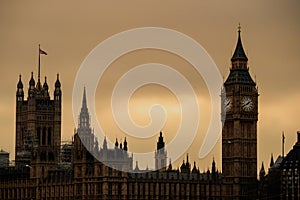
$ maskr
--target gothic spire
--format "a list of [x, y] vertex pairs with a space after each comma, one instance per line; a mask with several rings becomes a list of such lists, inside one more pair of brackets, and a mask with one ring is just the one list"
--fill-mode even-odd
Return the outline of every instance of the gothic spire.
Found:
[[134, 170], [137, 171], [139, 171], [138, 161], [136, 161], [136, 166]]
[[106, 135], [104, 138], [103, 145], [103, 149], [106, 150], [107, 150], [107, 146]]
[[79, 119], [80, 122], [79, 127], [86, 128], [90, 128], [90, 124], [88, 123], [90, 123], [89, 114], [86, 101], [86, 90], [84, 86], [83, 96], [82, 103], [82, 105], [80, 114]]
[[45, 75], [45, 81], [43, 85], [44, 93], [45, 96], [49, 96], [48, 90], [49, 88], [47, 82], [47, 78]]
[[185, 169], [186, 167], [184, 159], [183, 162], [180, 168], [180, 169], [182, 173]]
[[172, 170], [172, 164], [171, 159], [170, 157], [169, 162], [168, 170]]
[[82, 102], [82, 106], [81, 110], [87, 110], [87, 106], [86, 97], [86, 90], [84, 86], [83, 97]]
[[160, 131], [160, 134], [159, 139], [157, 143], [157, 149], [159, 152], [159, 150], [164, 148], [165, 145], [162, 134], [162, 131]]
[[187, 159], [186, 163], [186, 167], [189, 171], [190, 170], [190, 166], [191, 166], [189, 162], [189, 156], [187, 152], [186, 159]]
[[59, 102], [61, 101], [62, 92], [61, 89], [61, 84], [59, 80], [59, 75], [57, 72], [57, 79], [55, 83], [55, 85], [54, 96], [56, 101]]
[[270, 168], [274, 165], [273, 152], [271, 155]]
[[243, 48], [242, 42], [241, 39], [241, 28], [239, 25], [238, 32], [238, 39], [236, 47], [233, 55], [231, 59], [232, 64], [231, 62], [232, 67], [231, 67], [229, 76], [228, 77], [224, 83], [225, 86], [236, 84], [242, 84], [255, 86], [256, 84], [252, 79], [251, 75], [249, 74], [249, 70], [247, 64], [248, 59]]
[[55, 83], [55, 88], [60, 88], [61, 86], [61, 84], [59, 80], [59, 74], [57, 72], [57, 79]]
[[237, 61], [248, 61], [248, 59], [243, 48], [242, 42], [241, 39], [241, 27], [239, 24], [238, 29], [238, 39], [234, 54], [233, 55], [231, 59], [232, 62]]
[[262, 161], [262, 165], [260, 171], [264, 173], [265, 175], [264, 163]]
[[192, 170], [192, 173], [197, 173], [196, 162], [194, 160], [194, 166]]
[[265, 174], [264, 164], [262, 161], [262, 164], [259, 175], [260, 176], [260, 180], [262, 180], [264, 178]]
[[215, 161], [213, 156], [212, 167], [212, 174], [215, 174], [216, 172], [216, 166]]
[[127, 144], [126, 137], [125, 137], [123, 150], [127, 151], [128, 149]]
[[40, 80], [40, 79], [39, 77], [36, 85], [37, 90], [40, 91], [42, 88]]
[[19, 80], [17, 86], [17, 92], [16, 93], [18, 101], [22, 101], [24, 97], [23, 83], [22, 82], [21, 77], [21, 73], [19, 76]]
[[17, 88], [22, 89], [23, 89], [23, 84], [21, 78], [21, 73], [19, 76], [19, 81], [17, 85]]
[[119, 145], [118, 140], [116, 137], [115, 148], [118, 148]]
[[47, 77], [45, 75], [45, 81], [43, 85], [44, 90], [48, 90], [49, 88], [47, 82]]
[[187, 158], [187, 162], [185, 163], [189, 163], [189, 157], [188, 152], [186, 156]]
[[30, 88], [34, 87], [35, 83], [35, 81], [33, 77], [33, 72], [31, 72], [31, 78], [29, 82], [29, 85], [33, 87]]
[[216, 166], [215, 161], [213, 156], [212, 167], [213, 168], [215, 168], [215, 164]]

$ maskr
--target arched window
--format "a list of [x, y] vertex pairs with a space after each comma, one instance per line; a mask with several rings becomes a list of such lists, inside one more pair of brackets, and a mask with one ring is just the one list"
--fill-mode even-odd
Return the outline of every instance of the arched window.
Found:
[[41, 139], [41, 129], [39, 126], [37, 129], [37, 140], [39, 145], [40, 145]]
[[44, 127], [42, 133], [42, 145], [46, 145], [46, 127]]
[[42, 177], [44, 177], [44, 167], [42, 167]]
[[49, 127], [48, 130], [48, 145], [51, 145], [52, 143], [52, 134], [51, 127]]

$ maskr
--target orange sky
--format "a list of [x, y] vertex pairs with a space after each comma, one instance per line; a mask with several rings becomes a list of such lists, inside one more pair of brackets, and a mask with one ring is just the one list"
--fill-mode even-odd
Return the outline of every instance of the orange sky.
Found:
[[[181, 32], [193, 38], [205, 48], [217, 65], [222, 75], [227, 76], [229, 71], [231, 55], [235, 47], [237, 38], [236, 28], [239, 22], [242, 26], [242, 41], [249, 60], [250, 73], [256, 78], [259, 89], [258, 154], [259, 166], [262, 160], [268, 166], [271, 152], [277, 157], [281, 150], [281, 133], [283, 129], [286, 134], [286, 153], [296, 141], [296, 131], [300, 129], [299, 125], [300, 101], [300, 43], [299, 4], [298, 0], [288, 1], [272, 0], [258, 1], [227, 1], [223, 3], [214, 0], [209, 2], [191, 1], [158, 0], [150, 1], [97, 1], [86, 3], [74, 1], [23, 1], [0, 1], [0, 81], [1, 100], [0, 109], [0, 147], [14, 155], [15, 115], [15, 94], [18, 75], [22, 73], [23, 85], [27, 88], [31, 70], [37, 75], [37, 49], [39, 42], [49, 55], [42, 58], [42, 76], [47, 75], [49, 86], [52, 94], [57, 71], [60, 73], [63, 92], [63, 122], [62, 136], [63, 140], [70, 140], [75, 126], [73, 120], [71, 107], [73, 82], [80, 65], [91, 50], [102, 41], [114, 34], [133, 28], [150, 26], [170, 28]], [[152, 61], [153, 57], [158, 58], [157, 62], [164, 62], [179, 68], [181, 64], [185, 66], [181, 58], [175, 63], [170, 61], [178, 58], [164, 52], [159, 56], [146, 56], [157, 55], [157, 51], [141, 52], [131, 53], [119, 59], [113, 65], [124, 65], [129, 66], [135, 62]], [[204, 160], [197, 160], [198, 151], [203, 136], [198, 136], [189, 151], [191, 160], [196, 160], [200, 165], [201, 170], [207, 169], [214, 155], [220, 169], [220, 141], [210, 154]], [[200, 91], [199, 97], [206, 106], [207, 91], [200, 77], [190, 76], [192, 84]], [[145, 116], [136, 112], [134, 119], [143, 124]], [[143, 88], [135, 94], [136, 98], [142, 98], [147, 88]], [[108, 133], [112, 139], [119, 134], [115, 133]], [[133, 143], [129, 141], [129, 148], [137, 148]], [[101, 107], [101, 95], [96, 104]], [[167, 141], [172, 138], [171, 134], [166, 137]], [[202, 124], [204, 129], [208, 125]], [[165, 128], [171, 132], [172, 128]], [[188, 70], [182, 72], [189, 74]], [[181, 163], [180, 159], [175, 165]]]

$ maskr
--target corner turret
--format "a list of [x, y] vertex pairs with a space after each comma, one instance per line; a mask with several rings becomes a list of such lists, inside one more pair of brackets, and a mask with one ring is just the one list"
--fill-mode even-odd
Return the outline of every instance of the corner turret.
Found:
[[17, 86], [17, 90], [16, 95], [17, 101], [23, 101], [24, 99], [24, 95], [23, 84], [21, 79], [21, 75], [19, 75], [19, 80]]
[[28, 97], [29, 98], [33, 97], [35, 93], [35, 81], [33, 77], [33, 72], [31, 72], [31, 78], [29, 82]]
[[125, 137], [123, 150], [126, 151], [128, 150], [127, 144], [126, 137]]
[[43, 85], [44, 94], [45, 96], [49, 96], [49, 91], [48, 93], [49, 88], [47, 82], [47, 78], [45, 75], [45, 81]]
[[59, 80], [59, 74], [57, 74], [57, 79], [55, 83], [54, 98], [55, 100], [60, 101], [61, 101], [62, 92], [61, 89], [61, 84]]

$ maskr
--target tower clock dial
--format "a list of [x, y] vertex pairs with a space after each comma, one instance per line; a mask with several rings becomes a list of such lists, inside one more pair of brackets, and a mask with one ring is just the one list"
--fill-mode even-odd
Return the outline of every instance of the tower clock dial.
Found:
[[252, 111], [254, 107], [254, 103], [252, 99], [250, 97], [246, 96], [245, 98], [244, 96], [241, 102], [241, 106], [244, 111]]
[[226, 97], [224, 100], [224, 111], [227, 112], [231, 110], [232, 106], [232, 99], [230, 97]]

